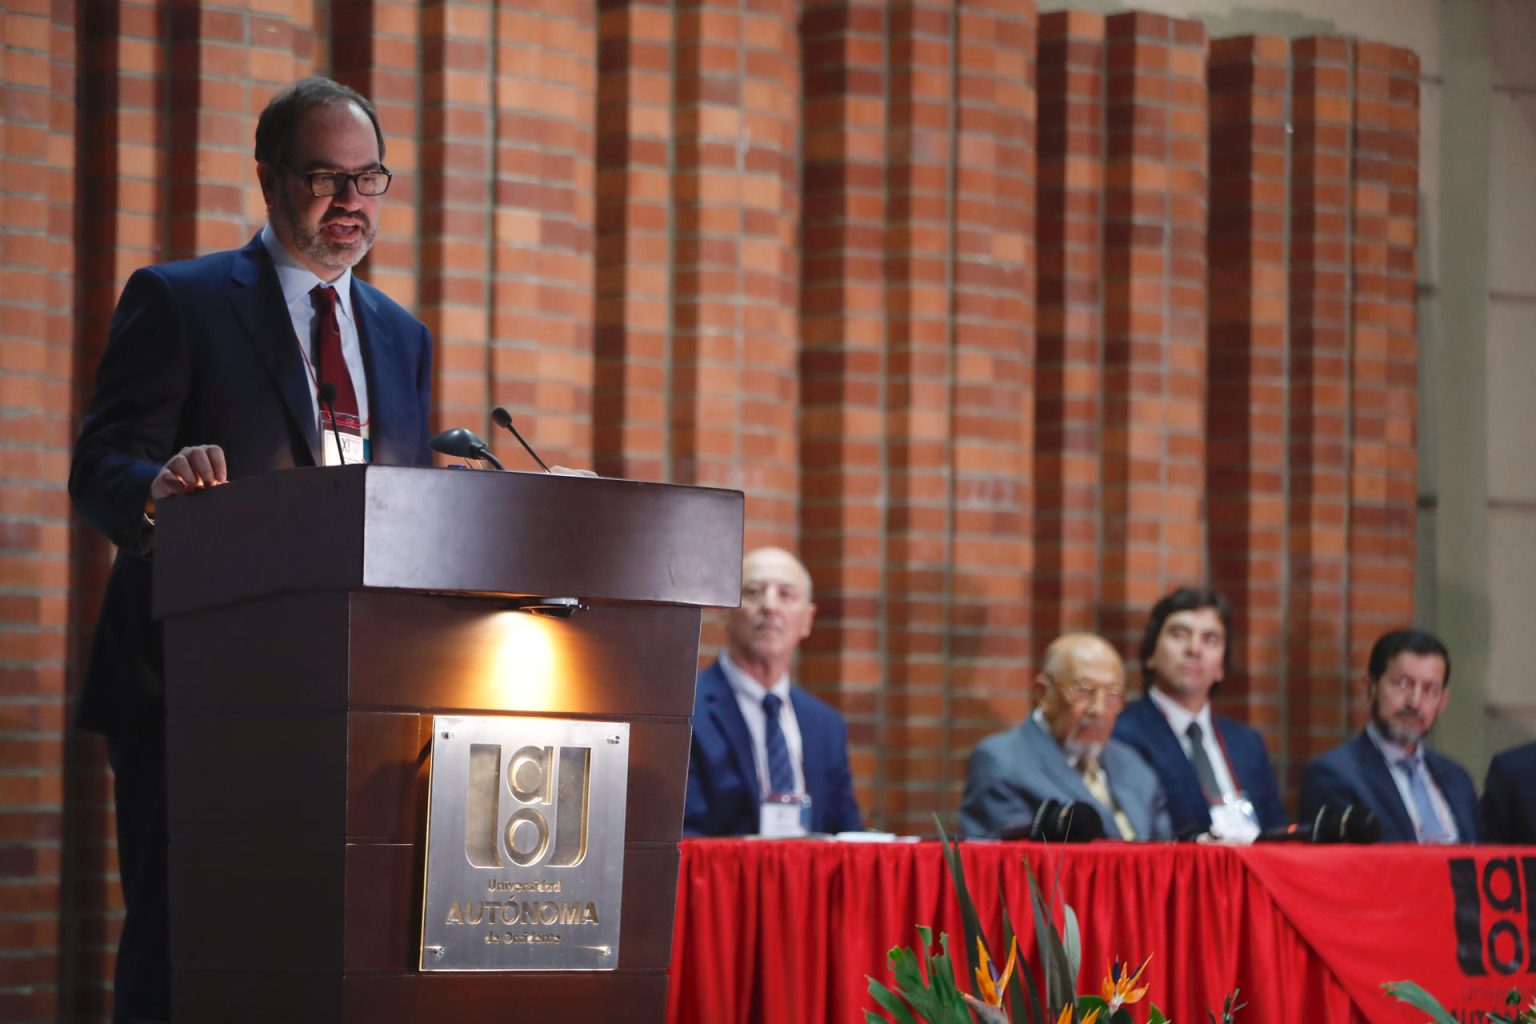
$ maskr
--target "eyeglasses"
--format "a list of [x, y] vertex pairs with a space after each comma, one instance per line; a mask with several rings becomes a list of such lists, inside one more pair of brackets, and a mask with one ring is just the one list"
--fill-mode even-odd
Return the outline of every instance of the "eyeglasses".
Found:
[[1088, 685], [1064, 685], [1056, 683], [1057, 689], [1073, 707], [1084, 708], [1091, 706], [1098, 700], [1102, 700], [1106, 707], [1117, 708], [1124, 704], [1125, 692], [1123, 688], [1100, 687]]
[[287, 168], [282, 168], [297, 177], [304, 179], [311, 194], [316, 197], [332, 197], [343, 193], [348, 183], [352, 184], [359, 195], [370, 197], [381, 195], [388, 191], [392, 178], [392, 172], [382, 166], [376, 169], [352, 174], [337, 172], [320, 172], [306, 173]]
[[1433, 680], [1427, 680], [1421, 683], [1405, 675], [1393, 678], [1385, 678], [1381, 680], [1381, 684], [1400, 697], [1405, 697], [1417, 692], [1424, 699], [1431, 701], [1439, 699], [1445, 690], [1443, 684]]

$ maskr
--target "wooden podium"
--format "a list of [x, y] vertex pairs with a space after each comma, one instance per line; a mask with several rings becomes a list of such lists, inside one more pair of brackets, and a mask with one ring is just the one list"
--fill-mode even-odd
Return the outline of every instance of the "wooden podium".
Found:
[[[524, 474], [362, 466], [282, 471], [161, 504], [157, 530], [155, 609], [166, 629], [170, 897], [173, 1020], [191, 1022], [420, 1022], [458, 1019], [660, 1021], [664, 1015], [701, 609], [739, 601], [743, 506], [740, 492], [612, 480]], [[628, 722], [630, 739], [618, 969], [612, 971], [455, 973], [418, 971], [430, 741], [433, 714], [504, 714]], [[590, 608], [562, 621], [510, 610], [512, 595], [577, 596]]]

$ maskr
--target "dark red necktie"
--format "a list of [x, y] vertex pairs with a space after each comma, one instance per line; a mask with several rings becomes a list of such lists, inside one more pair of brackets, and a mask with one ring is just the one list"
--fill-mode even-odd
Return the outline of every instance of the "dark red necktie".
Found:
[[357, 397], [352, 380], [342, 353], [341, 338], [337, 308], [338, 297], [334, 286], [318, 285], [311, 292], [317, 303], [318, 341], [316, 348], [316, 375], [319, 383], [330, 382], [335, 389], [334, 408], [338, 429], [353, 433], [360, 433]]

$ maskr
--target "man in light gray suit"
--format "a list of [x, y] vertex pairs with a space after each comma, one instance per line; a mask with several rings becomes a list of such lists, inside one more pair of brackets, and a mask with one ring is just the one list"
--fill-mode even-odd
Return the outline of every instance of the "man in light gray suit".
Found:
[[1047, 800], [1087, 803], [1097, 809], [1107, 837], [1131, 840], [1165, 840], [1173, 837], [1165, 796], [1154, 772], [1132, 748], [1109, 737], [1125, 700], [1123, 660], [1108, 642], [1092, 633], [1074, 633], [1061, 636], [1046, 649], [1044, 669], [1034, 683], [1035, 712], [1017, 728], [983, 739], [970, 760], [959, 820], [962, 837], [997, 837], [1002, 831], [1027, 828], [1039, 807]]

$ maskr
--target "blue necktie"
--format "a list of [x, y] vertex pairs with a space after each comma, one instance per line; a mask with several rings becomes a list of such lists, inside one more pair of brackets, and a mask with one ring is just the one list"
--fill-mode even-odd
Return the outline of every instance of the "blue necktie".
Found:
[[1409, 788], [1417, 813], [1419, 840], [1424, 843], [1436, 843], [1445, 841], [1447, 836], [1439, 817], [1434, 808], [1424, 777], [1424, 765], [1419, 758], [1405, 758], [1399, 763], [1408, 776]]
[[779, 721], [779, 714], [782, 704], [781, 698], [771, 692], [763, 698], [762, 705], [765, 716], [765, 743], [770, 792], [776, 794], [789, 794], [795, 792], [795, 780], [787, 743]]
[[1190, 740], [1190, 761], [1207, 802], [1214, 803], [1220, 802], [1223, 794], [1215, 773], [1213, 765], [1203, 745], [1203, 730], [1198, 721], [1190, 721], [1186, 733]]

